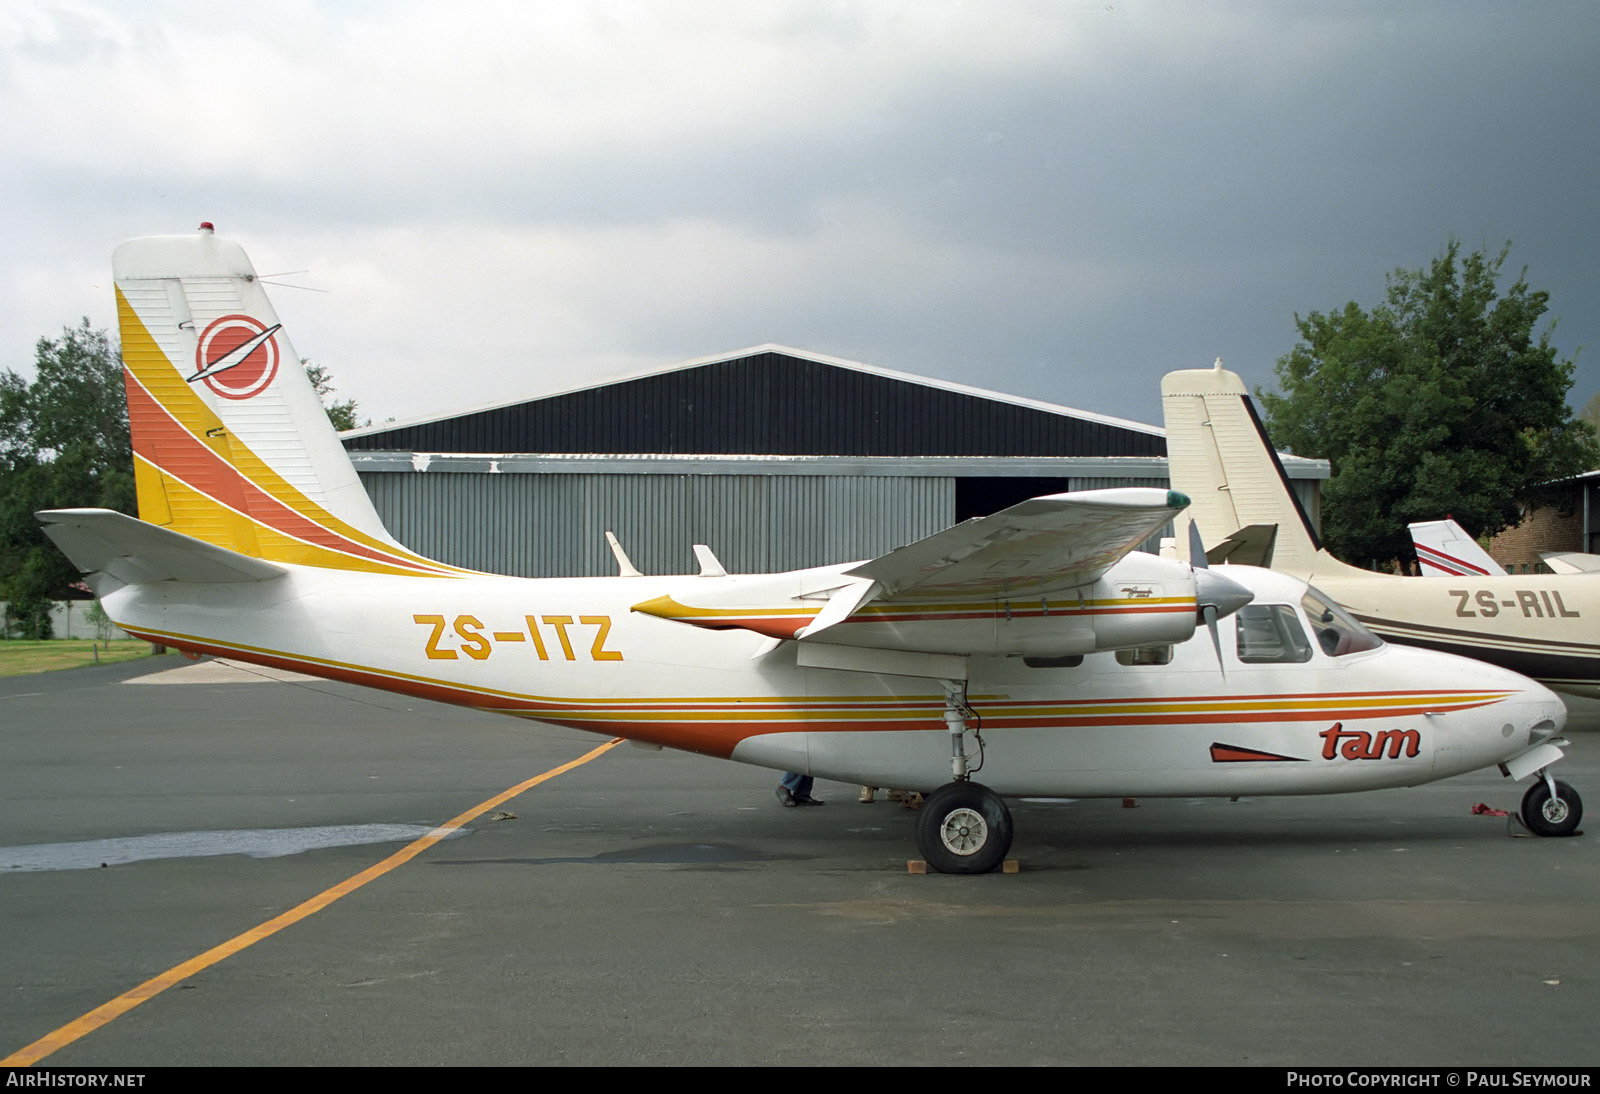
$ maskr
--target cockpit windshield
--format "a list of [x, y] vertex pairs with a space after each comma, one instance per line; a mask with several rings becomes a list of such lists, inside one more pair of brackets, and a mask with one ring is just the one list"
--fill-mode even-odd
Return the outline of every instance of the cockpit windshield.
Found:
[[1383, 644], [1382, 640], [1315, 588], [1309, 588], [1302, 600], [1302, 607], [1318, 643], [1327, 655], [1337, 657], [1378, 648]]

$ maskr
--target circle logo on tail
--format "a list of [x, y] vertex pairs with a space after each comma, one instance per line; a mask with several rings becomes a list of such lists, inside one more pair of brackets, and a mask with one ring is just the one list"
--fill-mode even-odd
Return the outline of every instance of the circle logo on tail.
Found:
[[242, 400], [256, 395], [271, 383], [277, 373], [280, 355], [274, 334], [280, 329], [281, 323], [268, 327], [250, 316], [238, 314], [224, 316], [211, 322], [200, 335], [196, 352], [197, 373], [187, 378], [188, 382], [202, 381], [213, 391], [224, 398]]

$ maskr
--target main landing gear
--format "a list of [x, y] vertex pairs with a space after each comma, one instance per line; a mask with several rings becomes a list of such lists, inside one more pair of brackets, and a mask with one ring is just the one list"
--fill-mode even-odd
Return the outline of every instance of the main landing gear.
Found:
[[956, 781], [944, 785], [927, 797], [916, 821], [916, 838], [921, 855], [934, 869], [944, 873], [974, 874], [994, 871], [1004, 860], [1013, 839], [1013, 819], [1003, 800], [987, 787], [968, 781]]
[[[945, 680], [946, 705], [944, 718], [952, 736], [952, 781], [929, 794], [917, 818], [915, 830], [919, 851], [930, 866], [942, 873], [975, 874], [993, 871], [1003, 863], [1013, 838], [1013, 819], [1003, 800], [989, 788], [971, 781], [964, 743], [968, 716], [978, 717], [966, 703], [964, 683]], [[981, 733], [973, 729], [980, 748], [980, 767], [982, 743]]]
[[1520, 813], [1523, 823], [1534, 833], [1541, 836], [1570, 836], [1576, 833], [1584, 811], [1581, 798], [1569, 784], [1554, 779], [1545, 771], [1530, 787], [1522, 799]]

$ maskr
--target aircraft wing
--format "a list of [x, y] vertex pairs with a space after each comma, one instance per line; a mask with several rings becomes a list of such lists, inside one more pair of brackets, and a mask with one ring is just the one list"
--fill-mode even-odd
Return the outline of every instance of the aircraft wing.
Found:
[[[631, 611], [707, 629], [752, 631], [771, 640], [756, 653], [762, 657], [785, 638], [919, 654], [960, 655], [1026, 654], [1037, 649], [1059, 656], [1130, 646], [1172, 644], [1192, 635], [1197, 611], [1194, 573], [1187, 565], [1149, 555], [1126, 557], [1189, 505], [1184, 494], [1157, 488], [1126, 488], [1050, 495], [1027, 500], [994, 514], [970, 520], [861, 564], [770, 575], [708, 575], [677, 580], [672, 592], [632, 605]], [[1090, 590], [1114, 567], [1127, 574], [1128, 589]], [[881, 660], [858, 660], [848, 667], [877, 672], [906, 672]], [[951, 671], [925, 665], [912, 675], [947, 677]], [[1053, 602], [1049, 593], [1076, 592]]]
[[254, 582], [272, 579], [288, 572], [280, 565], [229, 550], [114, 511], [99, 509], [70, 509], [36, 512], [45, 532], [77, 567], [86, 574], [104, 573], [127, 585], [171, 580], [196, 583]]
[[1000, 597], [1017, 594], [1038, 594], [1090, 584], [1189, 505], [1189, 499], [1178, 492], [1152, 488], [1125, 488], [1048, 495], [1024, 501], [992, 515], [975, 518], [847, 570], [848, 575], [874, 581], [880, 589], [876, 601], [931, 597]]

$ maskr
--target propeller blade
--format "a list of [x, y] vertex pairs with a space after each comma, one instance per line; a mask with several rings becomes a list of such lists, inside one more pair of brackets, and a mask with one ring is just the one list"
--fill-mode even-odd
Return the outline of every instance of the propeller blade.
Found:
[[1190, 565], [1196, 569], [1206, 569], [1209, 565], [1197, 523], [1191, 519], [1188, 525], [1189, 559]]
[[1218, 662], [1219, 670], [1224, 679], [1226, 675], [1218, 624], [1218, 609], [1216, 605], [1206, 603], [1201, 610], [1201, 615], [1209, 631]]

